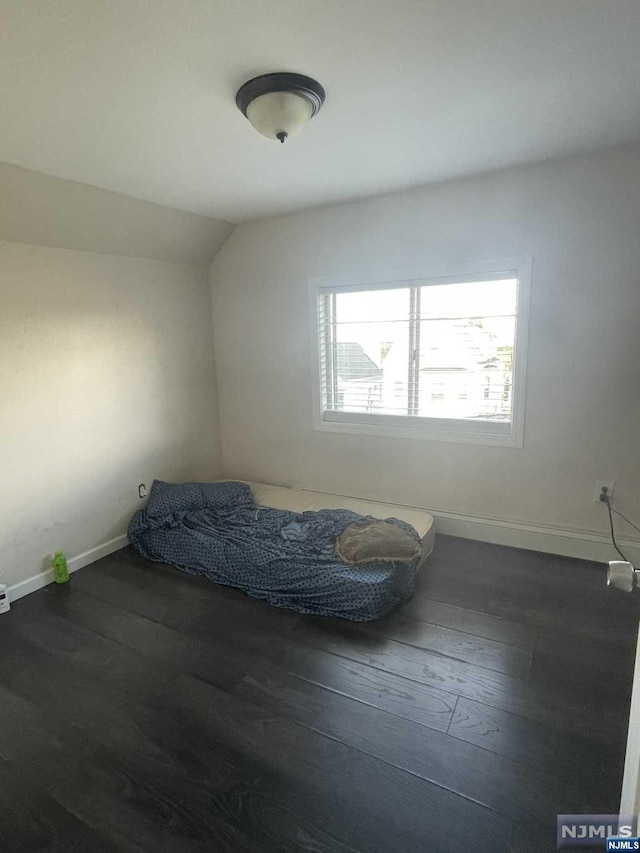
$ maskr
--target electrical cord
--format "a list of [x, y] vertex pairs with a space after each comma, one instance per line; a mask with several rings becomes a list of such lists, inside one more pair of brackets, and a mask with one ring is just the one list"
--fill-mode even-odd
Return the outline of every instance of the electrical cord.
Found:
[[640, 527], [633, 522], [628, 519], [624, 514], [612, 507], [610, 507], [612, 512], [623, 518], [624, 521], [639, 532], [640, 532]]
[[[613, 519], [613, 512], [618, 512], [612, 509], [608, 496], [605, 496], [603, 500], [607, 507], [609, 516], [611, 536], [612, 542], [615, 549], [625, 562], [629, 562], [628, 558], [625, 555], [619, 547], [616, 540], [615, 535]], [[618, 513], [620, 515], [622, 514]]]

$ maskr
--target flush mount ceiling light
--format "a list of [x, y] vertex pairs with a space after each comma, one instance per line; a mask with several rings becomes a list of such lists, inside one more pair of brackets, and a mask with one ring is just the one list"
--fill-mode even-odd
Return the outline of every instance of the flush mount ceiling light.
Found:
[[248, 81], [237, 91], [236, 104], [258, 132], [271, 139], [276, 139], [283, 143], [297, 132], [314, 116], [318, 113], [325, 99], [325, 91], [318, 82], [306, 76], [293, 73], [279, 72], [259, 76]]

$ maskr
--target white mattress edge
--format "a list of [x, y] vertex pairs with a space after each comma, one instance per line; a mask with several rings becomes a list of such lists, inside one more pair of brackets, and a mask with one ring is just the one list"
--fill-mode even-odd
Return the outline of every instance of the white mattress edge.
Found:
[[[365, 504], [371, 506], [372, 510], [370, 514], [378, 517], [374, 510], [379, 507], [380, 517], [397, 517], [413, 526], [423, 540], [434, 535], [434, 519], [427, 511], [418, 508], [363, 498], [350, 497], [333, 493], [316, 490], [294, 487], [278, 486], [250, 481], [244, 481], [251, 487], [258, 502], [270, 507], [269, 498], [277, 504], [276, 508], [287, 509], [298, 512], [308, 509], [316, 509], [313, 505], [313, 495], [335, 499], [335, 508], [352, 509], [357, 512], [361, 512], [360, 505]], [[316, 507], [320, 509], [324, 508], [321, 500]], [[301, 496], [309, 496], [309, 501], [301, 500]], [[388, 515], [381, 513], [382, 507]], [[293, 498], [289, 503], [288, 497]]]

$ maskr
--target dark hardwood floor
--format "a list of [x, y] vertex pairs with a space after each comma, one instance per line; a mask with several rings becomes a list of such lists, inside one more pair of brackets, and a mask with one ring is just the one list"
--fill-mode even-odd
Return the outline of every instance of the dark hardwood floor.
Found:
[[147, 851], [173, 853], [251, 851], [450, 853], [455, 851], [533, 853], [554, 851], [556, 813], [616, 813], [619, 801], [640, 598], [605, 588], [605, 568], [597, 564], [440, 536], [430, 562], [423, 568], [414, 600], [393, 615], [376, 623], [358, 624], [302, 616], [270, 607], [238, 592], [145, 560], [127, 548], [73, 575], [69, 586], [50, 586], [18, 602], [0, 620], [0, 848], [4, 851]]

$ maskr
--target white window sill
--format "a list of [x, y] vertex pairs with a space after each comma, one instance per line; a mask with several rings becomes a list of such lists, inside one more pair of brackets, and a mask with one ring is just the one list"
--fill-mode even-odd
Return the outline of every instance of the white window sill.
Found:
[[351, 420], [348, 413], [326, 413], [314, 421], [314, 430], [335, 433], [362, 435], [368, 435], [391, 438], [402, 438], [453, 443], [460, 443], [518, 448], [523, 448], [523, 436], [516, 433], [511, 423], [485, 421], [463, 422], [439, 422], [434, 419], [434, 424], [425, 423], [426, 418], [398, 418], [399, 424], [376, 423], [364, 416], [355, 415]]

